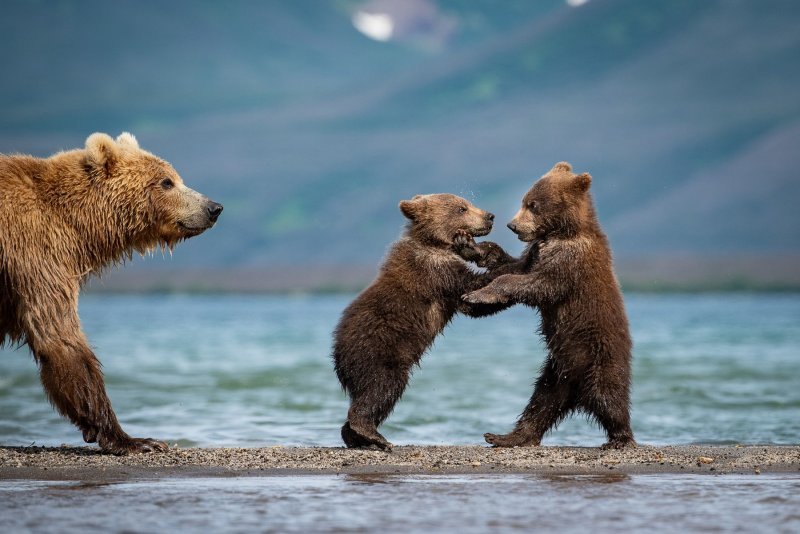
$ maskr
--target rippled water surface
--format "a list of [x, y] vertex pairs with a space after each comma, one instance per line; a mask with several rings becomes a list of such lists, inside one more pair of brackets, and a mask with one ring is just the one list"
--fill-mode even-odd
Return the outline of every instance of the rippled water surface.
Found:
[[670, 475], [540, 476], [518, 475], [428, 476], [345, 476], [172, 479], [94, 484], [71, 482], [6, 481], [0, 487], [0, 498], [5, 512], [0, 513], [0, 527], [6, 532], [32, 531], [201, 532], [307, 532], [330, 531], [429, 532], [696, 532], [798, 532], [800, 528], [800, 476], [708, 475]]
[[[125, 428], [134, 435], [158, 437], [186, 446], [339, 445], [339, 430], [348, 406], [334, 374], [330, 360], [331, 330], [353, 295], [285, 297], [200, 296], [87, 296], [81, 298], [81, 320], [91, 342], [104, 365], [110, 397]], [[625, 296], [635, 342], [633, 405], [633, 426], [638, 441], [649, 444], [720, 443], [800, 444], [800, 295], [635, 295]], [[539, 318], [531, 309], [518, 307], [488, 319], [457, 318], [422, 361], [405, 396], [382, 430], [396, 444], [481, 444], [484, 431], [507, 431], [525, 404], [545, 352], [535, 332]], [[82, 444], [79, 433], [54, 413], [42, 393], [36, 368], [26, 348], [0, 350], [0, 443], [10, 445]], [[573, 417], [545, 439], [545, 444], [599, 445], [605, 438], [598, 429], [580, 417]]]

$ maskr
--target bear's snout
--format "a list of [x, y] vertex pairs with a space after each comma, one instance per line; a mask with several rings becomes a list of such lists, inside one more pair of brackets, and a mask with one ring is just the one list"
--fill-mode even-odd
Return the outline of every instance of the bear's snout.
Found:
[[512, 232], [517, 233], [517, 224], [514, 222], [512, 221], [508, 223], [507, 226]]
[[485, 216], [486, 219], [491, 222], [494, 221], [495, 217], [495, 216], [493, 213], [489, 212], [487, 212]]
[[221, 204], [211, 201], [209, 201], [207, 208], [208, 217], [211, 222], [216, 222], [219, 216], [223, 210], [223, 206]]

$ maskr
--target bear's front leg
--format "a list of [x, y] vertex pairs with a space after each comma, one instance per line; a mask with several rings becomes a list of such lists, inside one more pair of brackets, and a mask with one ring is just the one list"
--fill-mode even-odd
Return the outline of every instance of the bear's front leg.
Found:
[[63, 346], [56, 348], [46, 344], [42, 351], [36, 348], [35, 355], [39, 363], [41, 380], [46, 393], [54, 407], [63, 415], [69, 418], [82, 432], [85, 442], [97, 442], [104, 451], [119, 455], [142, 452], [161, 451], [168, 449], [167, 443], [147, 438], [133, 438], [124, 432], [118, 422], [105, 390], [104, 382], [99, 362], [88, 348]]
[[530, 290], [531, 286], [531, 277], [528, 275], [504, 274], [494, 279], [491, 283], [482, 288], [462, 296], [463, 301], [475, 304], [496, 304], [527, 303], [532, 297]]
[[452, 249], [459, 256], [466, 261], [477, 263], [481, 260], [482, 255], [475, 242], [473, 236], [464, 230], [458, 230], [453, 239]]
[[495, 291], [487, 286], [487, 287], [471, 292], [462, 296], [462, 300], [471, 304], [507, 304], [510, 300], [504, 295]]
[[467, 231], [459, 230], [454, 237], [452, 246], [455, 253], [465, 260], [476, 264], [477, 266], [491, 270], [501, 266], [518, 260], [505, 252], [499, 244], [489, 241], [484, 241], [480, 243], [476, 243], [471, 235]]
[[[49, 309], [54, 312], [39, 322], [27, 315], [23, 317], [26, 330], [26, 339], [39, 366], [42, 385], [52, 405], [63, 415], [69, 418], [82, 432], [85, 442], [97, 442], [105, 452], [121, 455], [132, 453], [168, 450], [166, 443], [148, 438], [133, 438], [124, 432], [118, 422], [106, 392], [100, 363], [90, 349], [80, 328], [75, 306], [65, 306], [67, 311]], [[52, 299], [49, 304], [54, 304], [58, 300]]]
[[490, 241], [484, 241], [475, 245], [480, 257], [476, 264], [480, 267], [488, 269], [491, 271], [503, 266], [510, 264], [517, 261], [517, 259], [509, 255], [501, 246], [494, 242]]
[[515, 300], [514, 296], [519, 285], [524, 283], [525, 276], [518, 275], [501, 275], [483, 288], [471, 292], [461, 297], [465, 301], [474, 304], [506, 304]]

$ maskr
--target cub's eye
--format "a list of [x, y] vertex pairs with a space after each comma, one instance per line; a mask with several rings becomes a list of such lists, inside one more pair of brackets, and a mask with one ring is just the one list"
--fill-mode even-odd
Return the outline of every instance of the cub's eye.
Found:
[[539, 206], [538, 202], [534, 201], [532, 201], [529, 205], [529, 207], [530, 211], [534, 212], [534, 213], [538, 211], [539, 207]]
[[468, 210], [468, 208], [463, 206], [462, 206], [458, 208], [459, 213], [466, 213]]
[[164, 178], [160, 183], [162, 189], [167, 190], [168, 190], [174, 187], [174, 183], [172, 179], [168, 178]]

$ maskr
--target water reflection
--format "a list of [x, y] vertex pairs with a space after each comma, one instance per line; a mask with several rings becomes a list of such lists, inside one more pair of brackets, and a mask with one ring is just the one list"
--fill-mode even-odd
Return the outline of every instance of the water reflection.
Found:
[[578, 475], [543, 475], [537, 476], [538, 479], [557, 484], [614, 484], [622, 482], [627, 482], [631, 480], [630, 475], [623, 473], [610, 473], [606, 474]]
[[344, 479], [349, 483], [370, 485], [377, 484], [386, 484], [392, 482], [391, 475], [377, 474], [350, 474], [344, 475]]
[[241, 530], [293, 532], [355, 530], [414, 531], [484, 532], [493, 529], [521, 533], [535, 529], [563, 533], [593, 531], [695, 531], [713, 529], [719, 531], [800, 531], [800, 475], [630, 475], [611, 473], [600, 475], [375, 475], [371, 474], [200, 478], [188, 477], [150, 480], [69, 482], [6, 480], [0, 485], [0, 524], [5, 532], [57, 530], [67, 532], [114, 528], [121, 531], [175, 530], [197, 532]]

